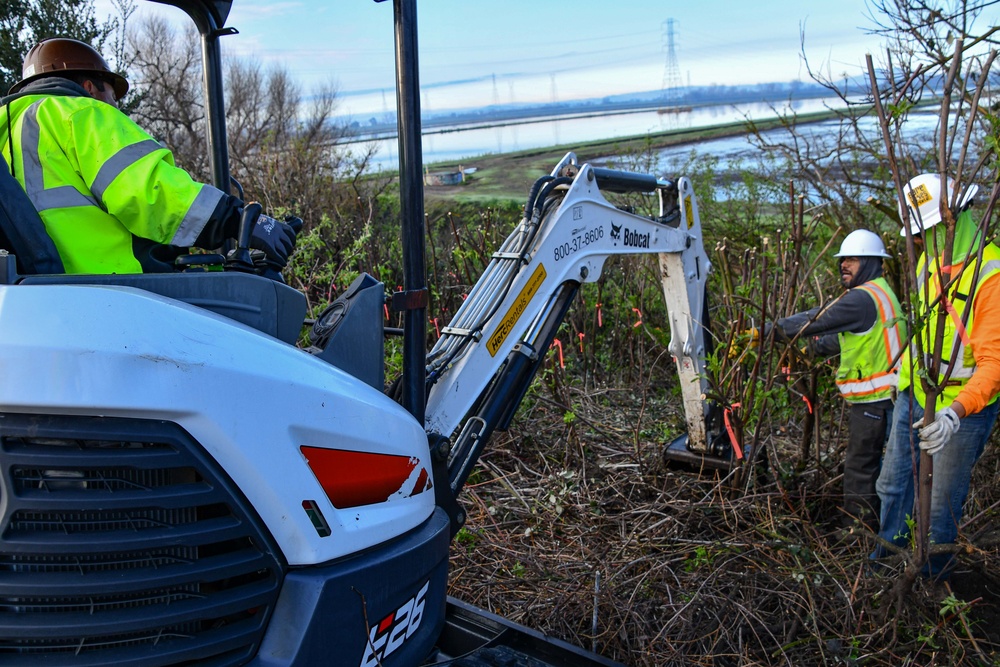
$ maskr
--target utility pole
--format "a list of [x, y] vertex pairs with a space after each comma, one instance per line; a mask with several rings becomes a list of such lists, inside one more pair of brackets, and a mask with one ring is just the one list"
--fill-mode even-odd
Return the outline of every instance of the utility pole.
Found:
[[[510, 126], [513, 143], [513, 150], [518, 150], [518, 134], [517, 125], [515, 124]], [[508, 81], [509, 95], [509, 103], [512, 108], [515, 103], [514, 83], [513, 79]]]
[[[494, 118], [497, 118], [496, 114], [499, 112], [500, 100], [495, 73], [493, 73], [492, 78], [493, 110]], [[497, 148], [498, 153], [503, 153], [503, 126], [498, 124], [496, 128]]]
[[381, 88], [382, 110], [382, 114], [381, 123], [386, 124], [395, 123], [395, 119], [391, 112], [387, 101], [386, 90]]
[[[554, 113], [556, 110], [556, 105], [558, 101], [558, 97], [555, 74], [550, 72], [552, 107]], [[555, 145], [560, 143], [558, 121], [554, 121], [552, 124], [553, 129], [554, 141]]]

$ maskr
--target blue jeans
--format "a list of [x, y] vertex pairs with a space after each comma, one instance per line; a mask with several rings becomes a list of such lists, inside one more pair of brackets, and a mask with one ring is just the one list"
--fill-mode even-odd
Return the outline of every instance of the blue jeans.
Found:
[[[969, 488], [972, 468], [982, 453], [995, 422], [1000, 404], [999, 400], [981, 411], [961, 419], [960, 428], [934, 457], [929, 538], [931, 544], [950, 544], [955, 542]], [[925, 410], [913, 398], [908, 388], [900, 393], [895, 404], [892, 426], [876, 488], [881, 502], [880, 537], [899, 546], [906, 546], [909, 539], [908, 517], [914, 517], [914, 485], [919, 466], [919, 436], [912, 424], [922, 419]], [[951, 554], [939, 554], [930, 558], [925, 574], [935, 577], [948, 572], [953, 565]], [[889, 554], [883, 547], [878, 546], [872, 555], [875, 559]]]

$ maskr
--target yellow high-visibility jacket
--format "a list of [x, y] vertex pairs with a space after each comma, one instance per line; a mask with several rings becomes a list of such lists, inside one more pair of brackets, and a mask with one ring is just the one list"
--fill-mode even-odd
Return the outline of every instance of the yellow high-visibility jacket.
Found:
[[[929, 375], [940, 383], [952, 362], [951, 374], [937, 400], [936, 411], [947, 407], [957, 399], [979, 368], [976, 352], [972, 339], [977, 332], [976, 307], [982, 291], [977, 288], [1000, 273], [1000, 247], [988, 242], [983, 249], [982, 263], [976, 276], [976, 258], [970, 251], [967, 266], [962, 262], [952, 262], [951, 277], [961, 272], [960, 277], [950, 289], [947, 302], [939, 301], [932, 310], [928, 308], [928, 303], [936, 301], [941, 290], [940, 259], [935, 257], [928, 272], [926, 253], [919, 258], [916, 276], [920, 314], [925, 315], [923, 327], [918, 332], [925, 355], [925, 366], [929, 367], [938, 324], [938, 310], [945, 310], [943, 358], [936, 374]], [[927, 400], [921, 380], [916, 378], [913, 360], [917, 357], [916, 340], [904, 352], [900, 377], [900, 390], [911, 385], [914, 396], [922, 406]], [[983, 407], [966, 399], [961, 402], [970, 415]], [[994, 403], [1000, 395], [990, 391], [985, 398], [985, 406]], [[995, 362], [986, 374], [993, 375], [996, 370]], [[996, 327], [995, 322], [985, 322], [983, 327]], [[961, 333], [960, 326], [967, 312], [968, 316]]]
[[67, 273], [140, 273], [143, 269], [133, 253], [133, 235], [159, 243], [183, 246], [192, 245], [227, 194], [211, 186], [194, 181], [187, 172], [175, 166], [172, 154], [116, 107], [74, 92], [71, 82], [61, 80], [64, 92], [34, 94], [34, 86], [4, 100], [0, 110], [0, 148], [16, 179], [21, 183], [38, 212], [61, 257]]
[[880, 277], [856, 287], [869, 295], [875, 303], [878, 313], [875, 323], [868, 331], [860, 334], [842, 332], [838, 334], [841, 353], [841, 361], [836, 380], [839, 390], [846, 400], [855, 403], [874, 402], [890, 398], [898, 382], [899, 359], [901, 354], [906, 330], [899, 302], [895, 294], [884, 278]]

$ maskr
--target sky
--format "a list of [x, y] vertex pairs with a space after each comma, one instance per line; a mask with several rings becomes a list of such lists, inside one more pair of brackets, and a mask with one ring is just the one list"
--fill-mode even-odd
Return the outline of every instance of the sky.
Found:
[[[882, 51], [864, 0], [769, 0], [765, 2], [710, 0], [675, 2], [660, 0], [575, 0], [568, 2], [529, 0], [417, 0], [423, 113], [493, 104], [553, 102], [661, 89], [670, 71], [684, 86], [733, 85], [775, 81], [810, 80], [802, 58], [802, 38], [811, 67], [838, 78], [863, 72], [865, 54]], [[235, 0], [227, 23], [240, 33], [222, 39], [224, 53], [285, 67], [307, 94], [322, 84], [333, 83], [340, 93], [340, 112], [364, 121], [394, 108], [393, 0]], [[150, 13], [165, 15], [178, 25], [189, 23], [183, 12], [144, 0], [137, 0], [140, 7], [134, 20]], [[669, 68], [668, 19], [673, 19], [674, 68]], [[111, 0], [96, 0], [98, 16], [111, 13]]]

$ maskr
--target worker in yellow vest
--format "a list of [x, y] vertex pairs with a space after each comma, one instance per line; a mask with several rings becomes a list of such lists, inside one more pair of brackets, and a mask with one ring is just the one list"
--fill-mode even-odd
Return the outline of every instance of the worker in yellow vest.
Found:
[[[899, 393], [895, 407], [895, 415], [877, 488], [881, 501], [881, 538], [904, 547], [911, 537], [909, 520], [914, 516], [914, 483], [920, 448], [934, 457], [929, 534], [931, 546], [955, 543], [974, 464], [981, 455], [996, 420], [1000, 390], [1000, 266], [1000, 247], [986, 241], [969, 209], [978, 187], [973, 184], [959, 191], [950, 179], [943, 186], [938, 174], [923, 174], [912, 179], [903, 189], [907, 199], [899, 205], [902, 220], [903, 206], [908, 207], [910, 231], [924, 249], [918, 261], [914, 321], [921, 323], [901, 361]], [[925, 368], [930, 379], [944, 386], [934, 408], [934, 420], [923, 426], [926, 396], [919, 372]], [[940, 208], [951, 207], [956, 224], [950, 267], [941, 266], [946, 234]], [[932, 554], [925, 574], [935, 577], [946, 576], [955, 565], [952, 553]], [[945, 312], [942, 364], [932, 369], [931, 359], [940, 311]], [[947, 268], [949, 278], [942, 296], [942, 270]], [[918, 350], [924, 354], [924, 364], [917, 366]], [[888, 555], [880, 546], [872, 556]]]
[[[130, 88], [126, 79], [111, 70], [102, 56], [87, 43], [65, 38], [49, 38], [35, 45], [24, 58], [22, 78], [0, 102], [0, 150], [5, 166], [28, 194], [56, 247], [67, 273], [133, 273], [173, 269], [157, 259], [157, 248], [165, 245], [214, 249], [237, 234], [242, 201], [211, 186], [194, 181], [188, 173], [175, 166], [172, 154], [117, 108], [116, 103]], [[251, 246], [263, 251], [272, 267], [283, 267], [293, 246], [300, 221], [281, 222], [263, 215], [253, 231]]]
[[[788, 340], [798, 336], [806, 342], [812, 355], [826, 357], [841, 355], [836, 381], [841, 394], [850, 405], [849, 438], [844, 461], [843, 486], [844, 528], [852, 527], [856, 519], [874, 531], [878, 526], [879, 507], [875, 484], [879, 474], [882, 454], [893, 412], [892, 398], [896, 388], [899, 359], [905, 339], [905, 323], [897, 296], [882, 275], [882, 260], [889, 257], [880, 236], [868, 230], [855, 230], [845, 237], [839, 250], [841, 282], [847, 291], [832, 303], [777, 320], [772, 326], [777, 339]], [[765, 325], [764, 334], [769, 336], [772, 327]]]

